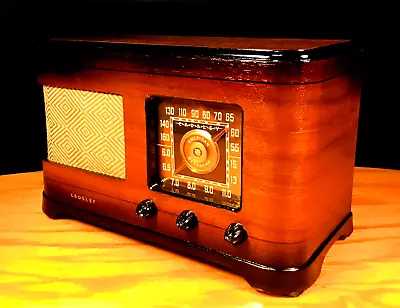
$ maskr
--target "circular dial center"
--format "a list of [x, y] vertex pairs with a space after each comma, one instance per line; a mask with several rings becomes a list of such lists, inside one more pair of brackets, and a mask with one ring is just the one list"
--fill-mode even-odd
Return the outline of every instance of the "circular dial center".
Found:
[[196, 157], [200, 157], [202, 153], [202, 152], [199, 148], [195, 148], [195, 150], [193, 152]]
[[194, 129], [187, 132], [182, 138], [180, 144], [180, 151], [183, 159], [188, 168], [193, 172], [200, 174], [206, 174], [212, 172], [217, 166], [220, 160], [220, 152], [217, 143], [213, 140], [211, 135], [207, 131], [199, 129]]

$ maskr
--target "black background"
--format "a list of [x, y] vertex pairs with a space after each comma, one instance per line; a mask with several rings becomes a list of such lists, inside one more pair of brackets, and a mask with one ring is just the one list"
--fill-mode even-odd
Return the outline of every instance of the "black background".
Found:
[[398, 30], [397, 19], [389, 16], [391, 8], [385, 6], [384, 13], [380, 14], [378, 5], [374, 5], [372, 13], [367, 14], [365, 6], [354, 3], [324, 2], [317, 5], [309, 2], [298, 2], [296, 7], [289, 2], [257, 1], [131, 1], [31, 1], [27, 3], [20, 1], [0, 1], [0, 57], [1, 61], [0, 96], [0, 137], [0, 174], [41, 170], [41, 160], [45, 152], [45, 123], [42, 92], [36, 81], [37, 64], [34, 57], [35, 43], [41, 38], [47, 36], [80, 35], [116, 35], [130, 33], [221, 36], [318, 38], [355, 39], [359, 41], [364, 51], [363, 85], [356, 159], [356, 166], [400, 169], [399, 116], [400, 108], [398, 90], [400, 78], [398, 73], [400, 68], [399, 55], [400, 49], [397, 45]]

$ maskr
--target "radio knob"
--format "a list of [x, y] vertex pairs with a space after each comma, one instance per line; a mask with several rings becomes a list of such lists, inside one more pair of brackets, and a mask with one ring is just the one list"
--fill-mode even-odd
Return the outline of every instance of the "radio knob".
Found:
[[194, 228], [198, 225], [198, 221], [197, 217], [193, 212], [189, 210], [184, 210], [186, 211], [181, 212], [178, 217], [177, 216], [176, 223], [177, 227], [183, 230], [188, 231]]
[[226, 230], [224, 235], [224, 239], [231, 244], [235, 246], [240, 244], [244, 242], [247, 238], [248, 237], [247, 232], [243, 226], [239, 223], [231, 223]]
[[152, 200], [146, 199], [148, 200], [143, 200], [143, 201], [139, 203], [136, 209], [136, 214], [145, 219], [150, 218], [156, 215], [157, 215], [158, 209], [157, 211], [157, 207], [155, 204]]

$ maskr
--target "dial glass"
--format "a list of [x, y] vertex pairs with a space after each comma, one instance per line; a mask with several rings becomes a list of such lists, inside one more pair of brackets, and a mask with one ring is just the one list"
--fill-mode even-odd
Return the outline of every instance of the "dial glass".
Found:
[[240, 106], [226, 103], [200, 101], [176, 98], [150, 96], [146, 101], [146, 110], [148, 154], [148, 184], [150, 189], [190, 199], [215, 206], [236, 210], [241, 209], [242, 156], [242, 131], [243, 112]]

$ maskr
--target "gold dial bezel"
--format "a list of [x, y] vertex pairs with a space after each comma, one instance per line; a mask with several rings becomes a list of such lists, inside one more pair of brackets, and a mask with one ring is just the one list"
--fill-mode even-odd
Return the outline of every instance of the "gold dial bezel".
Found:
[[[187, 167], [193, 172], [199, 174], [207, 174], [213, 171], [218, 166], [220, 159], [220, 152], [217, 143], [213, 140], [211, 135], [207, 131], [199, 129], [194, 129], [187, 132], [182, 138], [180, 144], [180, 149], [181, 155]], [[196, 157], [194, 150], [197, 149], [202, 153]]]

